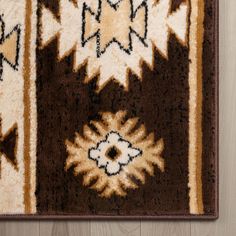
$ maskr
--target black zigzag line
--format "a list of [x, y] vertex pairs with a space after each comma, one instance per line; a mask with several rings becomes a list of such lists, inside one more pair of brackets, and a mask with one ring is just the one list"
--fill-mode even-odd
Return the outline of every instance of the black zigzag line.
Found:
[[0, 41], [0, 43], [1, 45], [4, 39], [5, 26], [5, 22], [3, 20], [3, 15], [0, 15], [1, 30]]
[[[3, 16], [4, 15], [0, 15], [0, 19], [1, 31], [0, 40], [0, 44], [2, 44], [4, 39], [5, 25], [5, 24], [2, 18]], [[3, 56], [0, 52], [0, 81], [4, 80], [2, 79], [3, 69]]]
[[[88, 41], [95, 37], [96, 37], [97, 50], [97, 57], [100, 57], [112, 43], [117, 43], [121, 50], [125, 52], [130, 55], [133, 49], [132, 40], [132, 34], [135, 34], [143, 44], [143, 45], [147, 47], [147, 45], [145, 41], [147, 37], [148, 19], [148, 9], [147, 0], [143, 0], [143, 1], [134, 11], [133, 0], [130, 0], [131, 12], [130, 19], [132, 23], [136, 16], [138, 11], [143, 7], [145, 8], [145, 32], [144, 37], [140, 36], [132, 27], [130, 27], [129, 38], [129, 45], [128, 49], [123, 46], [114, 36], [105, 47], [102, 51], [101, 49], [100, 40], [100, 30], [98, 29], [94, 34], [90, 36], [86, 39], [85, 38], [84, 33], [85, 35], [86, 19], [85, 21], [87, 11], [93, 16], [94, 16], [96, 21], [100, 24], [100, 19], [102, 11], [101, 7], [102, 3], [102, 0], [97, 0], [99, 1], [97, 13], [93, 12], [93, 10], [84, 2], [83, 6], [82, 15], [82, 37], [81, 35], [82, 46], [84, 47]], [[124, 1], [122, 0], [121, 0], [114, 4], [112, 3], [108, 0], [106, 0], [113, 9], [117, 10], [121, 1]]]
[[144, 45], [145, 46], [147, 47], [148, 46], [146, 42], [144, 41], [147, 39], [148, 27], [148, 9], [147, 0], [145, 0], [135, 9], [137, 10], [134, 10], [133, 3], [133, 1], [131, 0], [131, 4], [132, 8], [131, 6], [132, 10], [131, 8], [132, 14], [132, 18], [131, 16], [132, 21], [133, 23], [133, 21], [136, 17], [137, 13], [141, 8], [145, 8], [145, 28], [144, 37], [141, 37], [131, 26], [130, 28], [133, 33], [135, 33], [135, 34]]
[[99, 34], [99, 30], [97, 30], [94, 34], [90, 36], [86, 39], [85, 38], [85, 33], [86, 19], [85, 21], [86, 15], [87, 10], [91, 15], [95, 17], [96, 21], [100, 23], [100, 19], [101, 4], [101, 0], [99, 0], [99, 4], [97, 13], [93, 12], [93, 11], [86, 3], [86, 2], [83, 3], [82, 18], [82, 32], [81, 39], [83, 48], [84, 47], [88, 41], [94, 37], [96, 37], [96, 41], [97, 47], [96, 52], [97, 50], [97, 55], [99, 55], [100, 42], [100, 38], [98, 32]]

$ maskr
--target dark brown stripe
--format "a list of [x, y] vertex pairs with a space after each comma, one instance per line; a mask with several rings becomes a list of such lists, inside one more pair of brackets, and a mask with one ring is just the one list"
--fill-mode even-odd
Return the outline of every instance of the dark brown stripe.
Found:
[[203, 122], [202, 120], [203, 128], [203, 170], [202, 174], [203, 182], [203, 193], [204, 211], [206, 215], [217, 215], [218, 213], [218, 167], [218, 92], [218, 36], [218, 0], [206, 0], [205, 3], [204, 37], [203, 50], [203, 115]]

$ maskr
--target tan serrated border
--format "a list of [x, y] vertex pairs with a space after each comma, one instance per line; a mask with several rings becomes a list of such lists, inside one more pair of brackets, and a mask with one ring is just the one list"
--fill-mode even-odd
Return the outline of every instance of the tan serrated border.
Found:
[[24, 88], [24, 98], [23, 96], [24, 104], [24, 169], [24, 198], [25, 214], [31, 214], [36, 213], [36, 199], [35, 195], [36, 183], [36, 139], [37, 133], [36, 110], [36, 90], [35, 86], [36, 75], [35, 54], [36, 46], [35, 48], [36, 36], [36, 28], [33, 26], [37, 24], [36, 16], [36, 12], [32, 9], [36, 8], [37, 2], [36, 0], [26, 0], [25, 9], [26, 13], [25, 18], [25, 31], [24, 54], [23, 66]]
[[202, 66], [203, 44], [204, 28], [203, 24], [204, 20], [204, 0], [190, 0], [191, 14], [190, 12], [189, 55], [190, 62], [189, 65], [189, 189], [189, 202], [190, 214], [203, 214], [204, 212], [203, 206], [202, 185], [202, 117]]

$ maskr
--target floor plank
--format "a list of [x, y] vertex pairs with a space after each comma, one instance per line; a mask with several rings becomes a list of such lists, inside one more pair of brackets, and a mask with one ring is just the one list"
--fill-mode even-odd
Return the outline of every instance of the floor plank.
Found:
[[84, 221], [75, 222], [77, 221], [70, 221], [63, 222], [65, 221], [59, 221], [49, 222], [43, 221], [45, 222], [40, 222], [40, 236], [79, 236], [90, 236], [90, 222], [88, 221], [84, 222]]
[[6, 235], [6, 223], [4, 222], [0, 222], [0, 235]]
[[24, 236], [28, 235], [39, 236], [39, 222], [35, 221], [31, 222], [23, 222], [19, 221], [15, 222], [11, 221], [12, 222], [2, 221], [4, 222], [0, 222], [0, 236]]
[[192, 222], [191, 229], [192, 236], [212, 236], [210, 235], [219, 236], [225, 235], [232, 236], [236, 235], [236, 209], [235, 205], [236, 193], [236, 180], [235, 176], [236, 156], [236, 127], [235, 123], [236, 119], [236, 108], [235, 104], [236, 98], [236, 61], [235, 57], [236, 53], [236, 46], [235, 42], [236, 30], [235, 24], [236, 20], [236, 0], [220, 0], [220, 219], [216, 222]]
[[98, 221], [99, 222], [91, 222], [91, 236], [136, 236], [141, 236], [140, 232], [141, 228], [140, 221], [134, 221], [136, 222], [129, 221], [125, 222], [123, 221], [109, 222], [111, 221], [106, 222], [102, 222]]
[[186, 221], [187, 222], [180, 222], [174, 221], [176, 222], [166, 221], [165, 222], [159, 221], [155, 221], [151, 222], [142, 222], [141, 225], [141, 236], [190, 236], [190, 222]]

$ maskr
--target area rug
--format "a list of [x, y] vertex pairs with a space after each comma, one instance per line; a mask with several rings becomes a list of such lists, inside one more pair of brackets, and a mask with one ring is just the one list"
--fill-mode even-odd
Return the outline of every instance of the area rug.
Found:
[[214, 219], [218, 217], [218, 40], [218, 3], [214, 0], [9, 0], [0, 0], [0, 212], [1, 218], [33, 219], [40, 218], [67, 218], [146, 219], [151, 218]]

